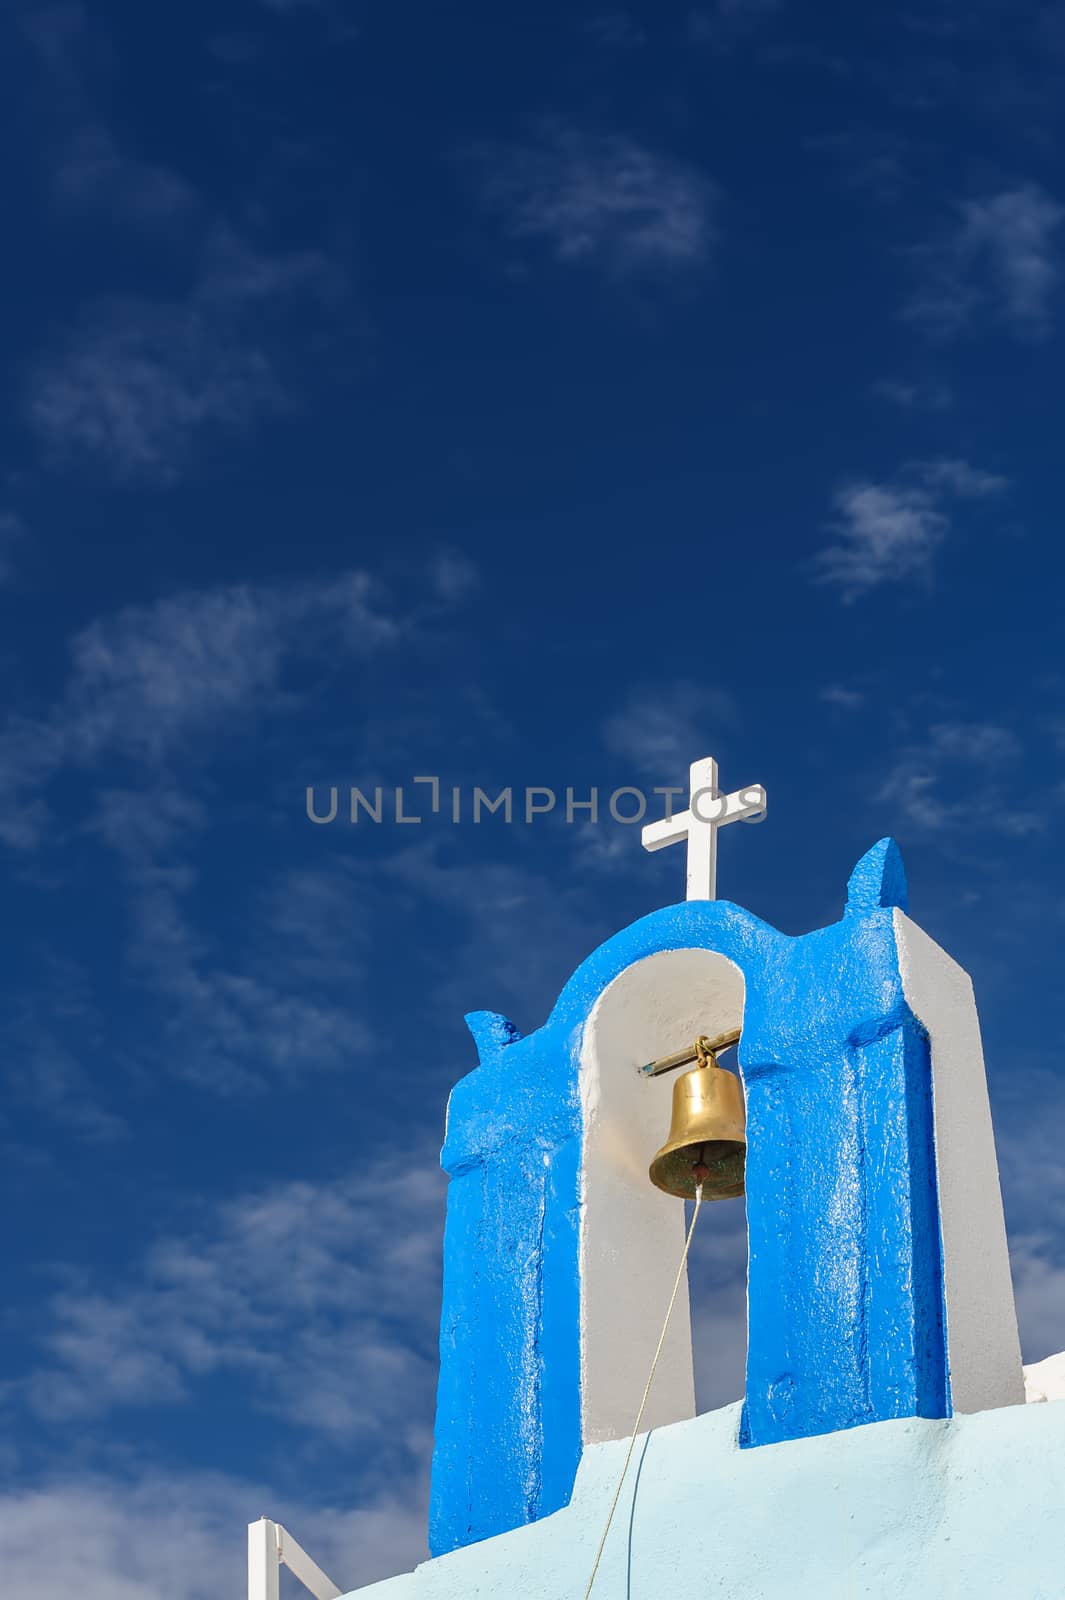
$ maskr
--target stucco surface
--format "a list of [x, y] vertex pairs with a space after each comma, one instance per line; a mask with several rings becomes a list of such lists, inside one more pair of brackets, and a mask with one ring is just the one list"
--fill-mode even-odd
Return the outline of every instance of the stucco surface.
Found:
[[[945, 1600], [1061, 1600], [1065, 1579], [1065, 1402], [1053, 1401], [937, 1420], [906, 1418], [745, 1451], [738, 1448], [739, 1404], [661, 1429], [639, 1440], [597, 1580], [593, 1600], [660, 1600], [692, 1592], [725, 1600], [787, 1600], [816, 1595], [819, 1600], [891, 1600], [930, 1595]], [[461, 1600], [474, 1596], [526, 1600], [567, 1600], [582, 1595], [624, 1455], [624, 1440], [586, 1449], [569, 1506], [540, 1521], [427, 1562], [410, 1575], [358, 1592], [375, 1600]]]

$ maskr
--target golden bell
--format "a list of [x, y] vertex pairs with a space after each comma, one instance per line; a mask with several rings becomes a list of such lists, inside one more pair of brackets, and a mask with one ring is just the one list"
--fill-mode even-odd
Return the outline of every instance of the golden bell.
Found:
[[682, 1075], [673, 1087], [671, 1127], [666, 1141], [653, 1160], [649, 1172], [652, 1183], [662, 1191], [683, 1199], [696, 1198], [696, 1167], [708, 1169], [703, 1181], [703, 1201], [743, 1196], [746, 1146], [744, 1100], [739, 1077], [718, 1067], [710, 1054], [711, 1065], [703, 1065]]

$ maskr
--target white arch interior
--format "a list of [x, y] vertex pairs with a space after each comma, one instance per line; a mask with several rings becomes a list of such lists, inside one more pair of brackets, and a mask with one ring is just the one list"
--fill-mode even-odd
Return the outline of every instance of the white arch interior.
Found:
[[[685, 1238], [684, 1202], [660, 1192], [651, 1184], [647, 1170], [668, 1129], [675, 1072], [650, 1079], [639, 1072], [643, 1064], [681, 1049], [701, 1034], [713, 1035], [742, 1026], [745, 981], [738, 967], [719, 953], [699, 948], [652, 954], [629, 967], [604, 990], [584, 1027], [579, 1076], [584, 1123], [580, 1232], [582, 1415], [584, 1444], [622, 1437], [630, 1431], [661, 1328]], [[683, 1282], [642, 1426], [651, 1429], [695, 1415], [690, 1315], [687, 1282]]]

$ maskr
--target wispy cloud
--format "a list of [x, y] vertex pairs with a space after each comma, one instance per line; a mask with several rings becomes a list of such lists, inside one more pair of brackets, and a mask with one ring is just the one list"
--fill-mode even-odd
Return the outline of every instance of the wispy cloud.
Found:
[[123, 297], [100, 300], [87, 307], [79, 320], [31, 370], [28, 394], [29, 420], [48, 451], [59, 461], [84, 458], [98, 462], [120, 480], [172, 481], [187, 465], [193, 442], [200, 433], [245, 429], [262, 415], [283, 410], [292, 402], [281, 372], [291, 355], [267, 331], [283, 318], [289, 333], [305, 328], [307, 318], [339, 305], [344, 286], [333, 264], [315, 252], [277, 256], [264, 255], [231, 231], [216, 230], [205, 249], [196, 286], [187, 300], [160, 301]]
[[953, 458], [940, 458], [918, 464], [912, 469], [931, 489], [946, 491], [962, 498], [977, 500], [996, 495], [1007, 487], [1007, 481], [1003, 476], [975, 468], [963, 459]]
[[838, 684], [831, 684], [823, 688], [819, 693], [819, 698], [825, 703], [836, 707], [842, 710], [856, 710], [866, 702], [866, 696], [862, 693], [849, 687]]
[[296, 661], [313, 659], [334, 648], [351, 659], [367, 655], [391, 643], [404, 632], [404, 620], [387, 610], [384, 595], [367, 573], [349, 572], [334, 577], [279, 585], [234, 585], [173, 595], [147, 606], [133, 606], [85, 626], [69, 643], [71, 670], [64, 693], [51, 712], [37, 720], [10, 721], [0, 732], [3, 785], [10, 799], [38, 789], [63, 765], [91, 765], [108, 752], [156, 765], [196, 740], [255, 712], [259, 717], [286, 704], [285, 671]]
[[952, 499], [983, 500], [1001, 493], [1007, 487], [1005, 478], [974, 468], [963, 460], [948, 458], [910, 465], [891, 483], [878, 483], [858, 479], [845, 484], [836, 492], [832, 542], [816, 555], [813, 579], [836, 589], [846, 604], [885, 584], [930, 577], [935, 557], [951, 528], [949, 509]]
[[[115, 290], [100, 288], [60, 325], [23, 371], [22, 398], [28, 420], [51, 463], [90, 463], [122, 482], [170, 483], [195, 460], [195, 448], [215, 437], [245, 433], [260, 419], [298, 406], [310, 362], [359, 329], [351, 314], [344, 272], [330, 255], [314, 247], [282, 250], [255, 238], [246, 219], [237, 228], [180, 172], [134, 150], [110, 123], [105, 85], [116, 71], [106, 34], [79, 4], [33, 7], [25, 27], [39, 66], [37, 97], [48, 114], [41, 131], [55, 219], [74, 226], [101, 220], [125, 230]], [[137, 249], [148, 247], [156, 264], [161, 240], [167, 249], [170, 293], [130, 292]]]
[[[834, 176], [847, 190], [886, 204], [896, 202], [912, 183], [920, 161], [913, 140], [894, 127], [890, 129], [854, 122], [841, 129], [810, 135], [802, 141], [804, 147], [829, 164]], [[780, 45], [767, 52], [774, 60], [794, 59], [796, 65], [816, 65], [818, 60], [810, 60], [811, 47], [800, 47]], [[814, 54], [825, 68], [844, 78], [853, 72], [853, 64], [833, 57], [824, 58], [814, 47]]]
[[896, 815], [904, 819], [910, 830], [927, 835], [962, 838], [976, 829], [985, 829], [991, 816], [997, 831], [1020, 838], [1042, 830], [1047, 819], [1011, 792], [1010, 775], [1020, 765], [1021, 747], [1017, 736], [1009, 729], [990, 722], [946, 721], [932, 725], [923, 737], [901, 749], [883, 780], [878, 799], [889, 803]]
[[1010, 1255], [1018, 1317], [1024, 1340], [1024, 1353], [1027, 1361], [1036, 1362], [1058, 1353], [1065, 1347], [1065, 1260], [1059, 1240], [1045, 1234], [1023, 1234], [1010, 1240]]
[[453, 550], [443, 550], [431, 562], [431, 572], [440, 600], [448, 605], [465, 600], [478, 588], [480, 575], [475, 564], [460, 552]]
[[939, 380], [882, 379], [873, 384], [873, 394], [907, 410], [936, 412], [950, 409], [954, 403], [954, 395], [949, 385]]
[[[283, 895], [269, 877], [241, 935], [200, 929], [197, 853], [211, 818], [200, 793], [205, 763], [242, 747], [267, 718], [284, 719], [296, 712], [330, 660], [356, 664], [413, 633], [426, 637], [426, 619], [445, 614], [467, 594], [476, 574], [449, 556], [412, 576], [402, 605], [362, 572], [280, 585], [237, 585], [180, 594], [95, 621], [74, 636], [69, 681], [54, 707], [36, 720], [10, 721], [0, 732], [0, 839], [18, 851], [33, 851], [49, 825], [54, 783], [77, 771], [83, 779], [77, 820], [64, 801], [63, 824], [99, 841], [117, 861], [129, 936], [126, 966], [139, 994], [151, 996], [155, 1025], [134, 1044], [111, 1040], [112, 1054], [139, 1064], [229, 1093], [350, 1063], [365, 1053], [369, 1039], [356, 1004], [364, 974], [349, 901], [343, 923], [335, 899], [312, 875], [289, 877]], [[38, 1011], [3, 1019], [3, 1054], [24, 1064], [17, 1094], [94, 1136], [110, 1130], [111, 1113], [93, 1100], [79, 1056], [86, 1044], [85, 1029], [63, 1028], [53, 1003], [37, 994]], [[354, 893], [342, 863], [331, 876]], [[346, 952], [338, 973], [336, 951]]]
[[13, 1600], [67, 1600], [74, 1593], [82, 1600], [213, 1600], [242, 1593], [247, 1586], [242, 1527], [266, 1513], [282, 1521], [321, 1565], [344, 1588], [363, 1586], [411, 1569], [426, 1556], [426, 1495], [422, 1482], [401, 1478], [368, 1490], [358, 1510], [288, 1499], [264, 1479], [239, 1479], [221, 1472], [169, 1473], [143, 1464], [127, 1476], [70, 1474], [0, 1494], [0, 1523], [5, 1527], [5, 1585]]
[[336, 1181], [288, 1182], [256, 1190], [226, 1204], [193, 1235], [158, 1239], [132, 1279], [122, 1285], [93, 1283], [76, 1267], [67, 1268], [68, 1285], [53, 1298], [40, 1361], [22, 1389], [33, 1412], [51, 1422], [84, 1421], [119, 1409], [195, 1405], [199, 1386], [216, 1374], [227, 1373], [251, 1406], [278, 1416], [294, 1434], [343, 1438], [347, 1450], [374, 1460], [376, 1474], [415, 1475], [428, 1457], [434, 1400], [444, 1182], [436, 1161], [437, 1141], [425, 1135], [422, 1147], [411, 1146], [402, 1162], [374, 1163]]
[[[1065, 1083], [1059, 1071], [1031, 1064], [1031, 1058], [1011, 1052], [1008, 1068], [999, 1075], [995, 1100], [995, 1133], [1001, 1167], [1016, 1299], [1025, 1361], [1036, 1362], [1065, 1349], [1065, 1165], [1060, 1157], [1065, 1133]], [[1034, 919], [1026, 914], [1023, 932], [1016, 946], [1018, 957], [1044, 934], [1058, 907], [1041, 903]]]
[[[99, 1145], [120, 1138], [127, 1132], [127, 1121], [113, 1107], [115, 1097], [112, 1083], [105, 1087], [93, 1082], [82, 1061], [62, 1033], [64, 1021], [84, 1041], [86, 1026], [98, 1027], [98, 1020], [88, 1006], [79, 1015], [66, 993], [57, 992], [54, 985], [39, 983], [33, 998], [18, 996], [7, 1009], [0, 1025], [0, 1044], [10, 1060], [18, 1063], [16, 1072], [3, 1072], [4, 1092], [10, 1109], [24, 1115], [27, 1108], [86, 1142]], [[36, 1008], [45, 993], [51, 996], [56, 1010], [43, 1013]]]
[[[131, 930], [126, 962], [133, 976], [153, 997], [155, 1023], [150, 1040], [140, 1045], [140, 1055], [169, 1076], [191, 1080], [218, 1094], [249, 1093], [276, 1082], [292, 1084], [316, 1073], [349, 1069], [371, 1056], [374, 1037], [364, 1019], [366, 946], [352, 909], [360, 900], [349, 873], [337, 868], [328, 883], [316, 873], [286, 874], [267, 885], [253, 907], [253, 930], [236, 941], [205, 931], [195, 914], [198, 877], [181, 859], [161, 852], [154, 859], [126, 860], [127, 911]], [[171, 842], [190, 854], [190, 841], [185, 834]], [[319, 913], [317, 924], [302, 912], [304, 905]]]
[[733, 727], [738, 716], [734, 698], [726, 691], [681, 680], [638, 690], [603, 724], [602, 735], [606, 749], [632, 762], [642, 773], [655, 776], [661, 784], [685, 780], [692, 760], [712, 752], [720, 743], [721, 729]]
[[707, 45], [717, 49], [729, 48], [754, 31], [783, 8], [783, 0], [713, 0], [713, 4], [701, 6], [689, 12], [687, 34], [693, 43]]
[[12, 849], [29, 850], [37, 844], [48, 818], [43, 791], [62, 761], [65, 744], [65, 731], [49, 721], [38, 721], [14, 715], [0, 729], [0, 841]]
[[43, 0], [42, 4], [26, 6], [20, 19], [21, 28], [44, 72], [54, 99], [67, 111], [84, 103], [84, 81], [87, 63], [108, 53], [91, 35], [88, 12], [81, 0]]
[[705, 266], [715, 242], [713, 185], [693, 168], [620, 135], [593, 134], [557, 121], [542, 125], [538, 137], [526, 145], [481, 150], [475, 160], [486, 205], [501, 216], [511, 237], [545, 241], [559, 262], [596, 265], [612, 275], [629, 276]]
[[260, 715], [280, 704], [283, 670], [295, 660], [320, 657], [334, 647], [350, 658], [368, 655], [398, 639], [404, 625], [384, 609], [384, 595], [369, 574], [349, 571], [336, 577], [284, 585], [238, 585], [174, 595], [149, 606], [133, 606], [84, 628], [71, 643], [72, 673], [67, 702], [60, 715], [69, 751], [85, 760], [109, 748], [151, 759], [172, 751], [186, 739], [223, 724], [255, 705]]
[[[412, 916], [433, 904], [448, 914], [453, 930], [448, 973], [434, 982], [426, 1003], [432, 1002], [429, 1015], [450, 1020], [477, 1005], [509, 1013], [524, 1032], [541, 1025], [574, 967], [610, 932], [598, 886], [583, 873], [574, 874], [562, 889], [534, 865], [512, 860], [455, 861], [431, 839], [401, 851], [374, 867], [373, 884]], [[579, 827], [561, 828], [566, 843], [580, 853], [582, 838]], [[478, 974], [479, 995], [470, 997], [468, 973]], [[631, 828], [627, 831], [630, 852], [640, 850]], [[500, 937], [500, 928], [515, 930], [515, 937]]]
[[148, 228], [168, 228], [187, 223], [200, 209], [200, 199], [192, 185], [171, 170], [126, 154], [105, 126], [97, 122], [87, 121], [75, 127], [57, 159], [53, 180], [53, 193], [57, 204], [68, 213], [104, 211], [113, 222], [123, 220]]
[[1039, 184], [1029, 183], [960, 203], [952, 230], [935, 242], [912, 252], [922, 282], [906, 306], [906, 315], [935, 336], [952, 336], [983, 321], [997, 322], [1026, 337], [1041, 337], [1050, 330], [1053, 296], [1060, 275], [1057, 237], [1065, 211]]
[[163, 229], [173, 238], [178, 224], [186, 228], [195, 221], [202, 205], [193, 186], [171, 169], [127, 151], [110, 130], [102, 113], [118, 64], [109, 27], [78, 0], [27, 0], [21, 24], [39, 72], [32, 99], [44, 114], [41, 126], [42, 149], [49, 171], [48, 188], [57, 216], [76, 221], [97, 213], [111, 225], [116, 223], [153, 232]]

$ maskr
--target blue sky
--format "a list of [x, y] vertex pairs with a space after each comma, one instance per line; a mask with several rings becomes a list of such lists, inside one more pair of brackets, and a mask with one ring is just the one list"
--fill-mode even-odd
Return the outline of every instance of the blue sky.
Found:
[[[720, 892], [794, 933], [835, 920], [855, 859], [888, 831], [904, 848], [915, 918], [972, 972], [982, 1013], [1026, 1360], [1065, 1346], [1065, 1087], [1058, 1036], [1065, 677], [1060, 663], [1064, 5], [983, 1], [914, 7], [720, 0], [701, 6], [367, 6], [332, 0], [190, 0], [180, 7], [21, 1], [0, 22], [4, 197], [0, 475], [0, 842], [4, 876], [1, 1136], [7, 1229], [0, 1379], [5, 1569], [15, 1596], [190, 1600], [240, 1594], [243, 1522], [278, 1515], [344, 1583], [370, 1582], [423, 1554], [443, 1186], [435, 1165], [448, 1086], [474, 1062], [461, 1014], [483, 1006], [534, 1029], [573, 967], [607, 934], [683, 893], [682, 851], [646, 856], [631, 825], [433, 817], [416, 774], [460, 790], [677, 785], [693, 757], [715, 753], [727, 787], [765, 783], [770, 820], [722, 836]], [[737, 1396], [742, 1374], [743, 1219], [724, 1206], [702, 1230], [695, 1281], [703, 1404]], [[304, 812], [306, 786], [404, 789], [421, 822], [314, 826]]]

